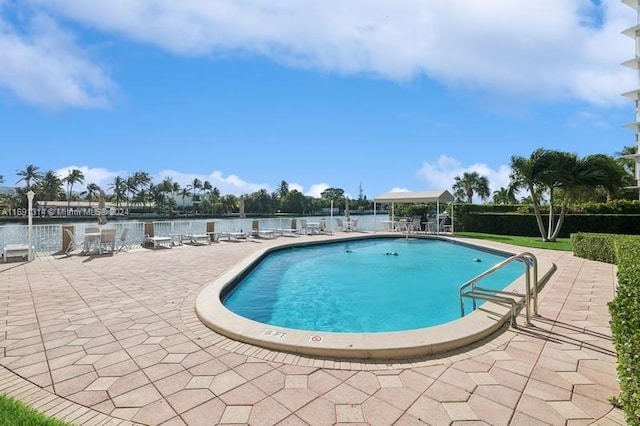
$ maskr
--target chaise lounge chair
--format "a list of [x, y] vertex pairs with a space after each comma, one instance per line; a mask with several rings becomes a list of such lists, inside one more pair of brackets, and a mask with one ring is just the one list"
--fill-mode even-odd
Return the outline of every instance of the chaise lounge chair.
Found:
[[155, 248], [164, 246], [170, 248], [172, 247], [173, 240], [171, 237], [167, 236], [154, 236], [146, 235], [144, 240], [144, 244], [150, 244]]
[[291, 219], [289, 228], [279, 229], [277, 231], [280, 235], [285, 236], [289, 236], [296, 237], [300, 236], [299, 231], [297, 228], [297, 223], [296, 219]]
[[183, 241], [186, 241], [191, 244], [196, 245], [200, 245], [211, 244], [211, 240], [210, 235], [206, 234], [200, 234], [188, 233], [183, 235]]
[[259, 227], [259, 221], [257, 220], [253, 220], [252, 223], [252, 230], [251, 235], [254, 237], [259, 238], [272, 239], [276, 237], [276, 232], [272, 229], [260, 230]]

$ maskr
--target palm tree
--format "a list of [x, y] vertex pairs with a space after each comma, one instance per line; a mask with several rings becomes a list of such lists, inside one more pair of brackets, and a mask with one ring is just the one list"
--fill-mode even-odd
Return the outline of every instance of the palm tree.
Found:
[[473, 202], [473, 196], [475, 192], [484, 202], [490, 197], [489, 182], [485, 176], [481, 176], [478, 172], [466, 172], [461, 176], [455, 176], [455, 182], [452, 188], [458, 198], [463, 199], [466, 195], [467, 202], [472, 205]]
[[211, 193], [213, 189], [213, 187], [211, 183], [207, 180], [203, 182], [202, 187], [202, 188], [205, 193], [205, 195], [207, 198], [208, 199], [207, 206], [210, 206], [210, 203]]
[[32, 164], [30, 164], [25, 167], [25, 169], [16, 173], [20, 178], [16, 183], [23, 181], [26, 183], [25, 192], [29, 191], [31, 188], [31, 183], [37, 184], [43, 177], [42, 173], [39, 171], [39, 167]]
[[136, 183], [133, 176], [128, 176], [125, 181], [125, 195], [127, 206], [127, 208], [130, 208], [131, 204], [132, 194], [134, 194], [136, 190]]
[[184, 214], [185, 208], [185, 198], [192, 195], [191, 191], [190, 191], [189, 187], [184, 187], [180, 192], [180, 194], [182, 198], [182, 210]]
[[[605, 162], [598, 156], [593, 156], [582, 159], [571, 153], [541, 149], [534, 150], [528, 159], [517, 156], [511, 156], [511, 166], [512, 172], [510, 190], [525, 189], [529, 191], [536, 219], [540, 233], [544, 241], [555, 241], [558, 236], [566, 214], [568, 205], [582, 189], [595, 187], [609, 184], [606, 177], [607, 171], [604, 166]], [[548, 198], [549, 211], [547, 227], [543, 222], [540, 207], [542, 197], [546, 194]], [[555, 213], [554, 208], [558, 201], [561, 205], [561, 209], [557, 223], [555, 219]]]
[[111, 184], [109, 184], [109, 189], [113, 190], [113, 196], [116, 206], [120, 206], [120, 201], [126, 197], [126, 182], [121, 176], [116, 176], [113, 180]]
[[91, 183], [87, 185], [86, 189], [86, 193], [87, 199], [89, 202], [89, 208], [91, 207], [91, 203], [93, 200], [98, 194], [100, 190], [100, 188], [97, 184], [93, 183]]
[[198, 178], [194, 178], [190, 185], [189, 184], [190, 187], [193, 191], [193, 202], [192, 204], [193, 214], [194, 216], [196, 212], [197, 196], [197, 191], [202, 188], [202, 183]]
[[280, 199], [285, 198], [289, 191], [289, 184], [284, 180], [282, 180], [276, 192], [277, 192], [278, 195]]
[[501, 187], [500, 189], [493, 192], [493, 204], [516, 204], [517, 201], [513, 193], [507, 188]]
[[221, 197], [221, 193], [219, 189], [220, 188], [214, 187], [211, 191], [211, 197], [214, 202], [218, 201]]
[[606, 191], [607, 197], [607, 202], [617, 198], [623, 188], [626, 187], [635, 185], [635, 180], [632, 175], [628, 174], [623, 165], [614, 158], [610, 156], [602, 154], [596, 154], [586, 157], [585, 160], [589, 166], [595, 169], [601, 170], [604, 174], [604, 179], [598, 185]]
[[67, 185], [67, 193], [68, 209], [70, 206], [70, 202], [72, 197], [72, 193], [73, 187], [75, 183], [83, 183], [85, 177], [81, 170], [77, 169], [74, 169], [68, 172], [70, 173], [63, 180]]
[[38, 186], [40, 196], [44, 201], [46, 206], [47, 201], [53, 201], [57, 200], [62, 192], [63, 192], [62, 187], [63, 182], [61, 178], [52, 170], [47, 170], [44, 175]]

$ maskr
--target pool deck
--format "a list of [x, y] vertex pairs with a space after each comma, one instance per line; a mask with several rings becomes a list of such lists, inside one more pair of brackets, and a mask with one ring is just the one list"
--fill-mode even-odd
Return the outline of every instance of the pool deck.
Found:
[[[615, 292], [615, 266], [581, 259], [565, 252], [521, 248], [487, 241], [483, 245], [516, 253], [527, 251], [544, 260], [554, 262], [558, 268], [539, 294], [539, 316], [527, 327], [521, 312], [518, 329], [505, 328], [469, 347], [438, 355], [394, 361], [357, 359], [344, 360], [283, 353], [236, 342], [207, 329], [197, 318], [193, 307], [200, 290], [255, 252], [289, 238], [152, 249], [138, 248], [108, 256], [41, 256], [33, 262], [0, 263], [0, 392], [17, 398], [48, 415], [80, 425], [209, 425], [213, 424], [290, 425], [374, 424], [419, 425], [481, 424], [500, 425], [625, 425], [623, 414], [608, 403], [608, 397], [619, 394], [607, 307]], [[331, 239], [337, 236], [301, 236], [294, 241]]]

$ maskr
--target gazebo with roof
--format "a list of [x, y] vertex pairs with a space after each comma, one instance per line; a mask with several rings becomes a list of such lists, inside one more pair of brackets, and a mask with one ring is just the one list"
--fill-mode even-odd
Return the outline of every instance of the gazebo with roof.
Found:
[[[376, 223], [377, 205], [380, 203], [391, 204], [391, 220], [394, 221], [394, 208], [396, 203], [436, 203], [437, 218], [439, 218], [441, 213], [441, 204], [453, 203], [455, 197], [447, 190], [431, 190], [429, 191], [399, 191], [383, 193], [374, 199], [374, 228]], [[453, 233], [453, 209], [451, 209], [450, 215], [452, 223], [451, 229]], [[437, 232], [440, 232], [440, 220], [436, 221]]]

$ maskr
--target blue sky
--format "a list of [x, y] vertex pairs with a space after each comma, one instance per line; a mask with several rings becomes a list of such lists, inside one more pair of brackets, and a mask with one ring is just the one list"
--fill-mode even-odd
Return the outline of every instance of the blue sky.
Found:
[[83, 170], [87, 182], [106, 187], [116, 175], [125, 176], [139, 170], [148, 171], [157, 182], [167, 175], [185, 185], [195, 177], [212, 182], [224, 194], [247, 194], [263, 188], [273, 192], [283, 179], [293, 188], [317, 197], [326, 187], [338, 187], [356, 197], [360, 184], [368, 199], [390, 190], [450, 189], [456, 175], [475, 170], [488, 177], [493, 191], [507, 184], [511, 155], [527, 156], [540, 147], [584, 154], [613, 154], [634, 143], [633, 133], [621, 126], [635, 120], [632, 103], [620, 95], [638, 86], [635, 73], [619, 64], [635, 55], [633, 41], [619, 32], [635, 24], [635, 12], [617, 0], [485, 0], [477, 3], [466, 0], [389, 2], [377, 0], [246, 1], [152, 0], [146, 1], [86, 0], [0, 0], [0, 173], [8, 186], [15, 184], [17, 171], [32, 163], [44, 170], [57, 170], [63, 177], [72, 167]]

